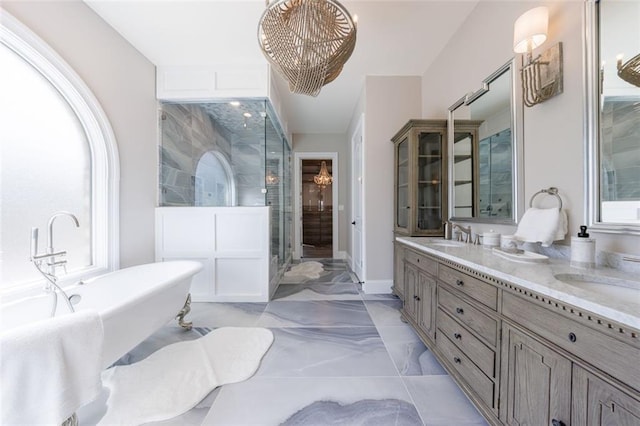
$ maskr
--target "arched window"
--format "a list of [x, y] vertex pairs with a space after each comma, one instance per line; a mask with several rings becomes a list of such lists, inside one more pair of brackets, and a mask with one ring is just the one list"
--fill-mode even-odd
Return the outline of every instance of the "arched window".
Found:
[[235, 181], [233, 175], [232, 169], [224, 155], [216, 151], [208, 151], [200, 159], [196, 168], [195, 201], [195, 206], [236, 206], [236, 198]]
[[62, 284], [117, 269], [118, 263], [118, 155], [113, 133], [106, 117], [95, 98], [80, 78], [52, 49], [5, 11], [0, 10], [2, 24], [0, 28], [0, 210], [1, 225], [0, 253], [3, 266], [0, 282], [4, 294], [39, 286], [41, 278], [29, 261], [31, 228], [39, 227], [39, 253], [43, 253], [48, 246], [47, 223], [52, 214], [59, 211], [68, 211], [76, 215], [80, 223], [78, 229], [69, 218], [57, 218], [53, 231], [53, 246], [56, 251], [66, 250], [66, 271], [59, 269]]

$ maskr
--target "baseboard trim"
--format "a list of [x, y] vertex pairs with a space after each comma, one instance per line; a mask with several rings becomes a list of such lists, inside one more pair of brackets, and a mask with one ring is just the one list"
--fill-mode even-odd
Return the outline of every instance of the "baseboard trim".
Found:
[[362, 286], [363, 290], [365, 294], [388, 294], [393, 293], [391, 289], [393, 284], [392, 280], [365, 280]]

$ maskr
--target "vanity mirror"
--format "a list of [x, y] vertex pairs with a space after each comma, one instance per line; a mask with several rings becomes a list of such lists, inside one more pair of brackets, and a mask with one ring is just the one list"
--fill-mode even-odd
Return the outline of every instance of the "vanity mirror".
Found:
[[513, 77], [514, 61], [509, 61], [484, 80], [481, 89], [461, 98], [449, 108], [448, 132], [449, 138], [449, 216], [453, 220], [514, 224], [522, 210], [521, 188], [522, 154], [520, 129], [522, 104], [517, 95]]
[[587, 140], [587, 214], [592, 229], [607, 232], [640, 235], [640, 88], [629, 82], [624, 70], [629, 71], [628, 63], [640, 53], [640, 40], [637, 21], [640, 14], [640, 0], [626, 1], [593, 1], [587, 2], [586, 24], [587, 38], [586, 58], [587, 88], [586, 128]]

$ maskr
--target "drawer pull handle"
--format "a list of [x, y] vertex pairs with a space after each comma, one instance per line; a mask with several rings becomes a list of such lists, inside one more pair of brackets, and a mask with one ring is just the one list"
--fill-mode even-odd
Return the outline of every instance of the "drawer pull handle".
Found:
[[456, 307], [456, 313], [460, 314], [461, 316], [464, 312], [463, 308], [458, 307], [457, 309]]
[[456, 283], [458, 286], [462, 286], [464, 285], [464, 281], [460, 279], [458, 279], [457, 278]]
[[462, 337], [460, 333], [454, 333], [454, 338], [460, 340], [461, 340], [461, 336]]
[[553, 419], [552, 422], [552, 426], [565, 426], [565, 423], [556, 419]]
[[418, 296], [414, 296], [416, 301], [420, 301], [422, 299]]
[[461, 359], [458, 357], [454, 357], [454, 362], [458, 364], [461, 364]]
[[577, 336], [572, 332], [570, 332], [568, 336], [569, 340], [573, 343], [575, 343], [577, 340]]

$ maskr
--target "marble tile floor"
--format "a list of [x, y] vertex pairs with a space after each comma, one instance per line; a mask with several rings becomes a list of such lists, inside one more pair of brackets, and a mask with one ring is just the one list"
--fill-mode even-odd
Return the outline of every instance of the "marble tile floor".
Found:
[[344, 261], [324, 260], [325, 272], [319, 279], [300, 283], [280, 284], [272, 303], [193, 303], [189, 320], [193, 321], [194, 329], [186, 332], [173, 323], [162, 328], [121, 360], [121, 364], [132, 363], [144, 358], [162, 346], [179, 341], [198, 338], [212, 329], [225, 326], [257, 326], [270, 328], [274, 334], [274, 343], [263, 359], [260, 368], [252, 378], [241, 383], [225, 385], [214, 390], [193, 409], [174, 419], [149, 424], [158, 425], [303, 425], [486, 425], [484, 420], [407, 324], [400, 320], [400, 301], [392, 295], [365, 295]]

